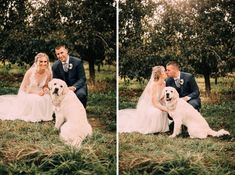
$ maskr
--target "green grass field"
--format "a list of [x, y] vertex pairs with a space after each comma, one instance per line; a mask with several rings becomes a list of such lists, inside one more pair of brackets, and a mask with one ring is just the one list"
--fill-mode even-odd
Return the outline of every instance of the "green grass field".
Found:
[[[58, 133], [54, 128], [54, 121], [48, 122], [33, 123], [21, 121], [0, 121], [0, 175], [9, 175], [7, 174], [17, 175], [21, 174], [28, 175], [34, 174], [51, 175], [60, 175], [65, 174], [69, 175], [82, 174], [116, 174], [116, 104], [116, 95], [115, 91], [116, 87], [116, 74], [114, 66], [102, 66], [100, 72], [96, 72], [97, 83], [93, 86], [89, 85], [89, 93], [87, 111], [89, 121], [93, 128], [93, 133], [92, 137], [85, 140], [80, 149], [74, 149], [65, 145], [59, 140]], [[0, 86], [0, 95], [5, 94], [16, 94], [23, 77], [25, 69], [12, 66], [10, 70], [5, 67], [0, 66], [0, 77], [1, 81]], [[85, 65], [87, 78], [89, 74], [87, 70], [87, 65]]]
[[[226, 136], [219, 138], [214, 138], [210, 137], [203, 140], [179, 136], [173, 139], [168, 137], [167, 133], [143, 135], [138, 133], [126, 134], [119, 134], [119, 174], [123, 174], [127, 175], [131, 174], [135, 175], [142, 174], [148, 174], [161, 175], [165, 174], [174, 175], [235, 175], [235, 144], [234, 140], [235, 130], [234, 126], [235, 126], [235, 76], [230, 76], [232, 77], [219, 78], [218, 84], [215, 86], [213, 79], [211, 80], [212, 86], [211, 97], [205, 97], [204, 82], [203, 78], [196, 78], [201, 92], [202, 104], [201, 112], [213, 129], [217, 129], [224, 128], [230, 132], [232, 136]], [[119, 79], [119, 101], [120, 99], [119, 107], [120, 109], [129, 108], [135, 108], [138, 98], [141, 94], [147, 82], [140, 84], [135, 81], [125, 82]]]

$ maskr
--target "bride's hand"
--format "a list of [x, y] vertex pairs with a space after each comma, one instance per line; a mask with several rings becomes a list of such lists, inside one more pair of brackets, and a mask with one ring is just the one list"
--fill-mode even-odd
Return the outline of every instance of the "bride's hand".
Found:
[[43, 90], [41, 91], [40, 91], [38, 95], [41, 96], [43, 96], [45, 94]]
[[43, 89], [44, 94], [48, 94], [49, 92], [49, 88], [45, 87]]
[[162, 109], [161, 108], [162, 112], [167, 112], [168, 114], [168, 110], [164, 105]]

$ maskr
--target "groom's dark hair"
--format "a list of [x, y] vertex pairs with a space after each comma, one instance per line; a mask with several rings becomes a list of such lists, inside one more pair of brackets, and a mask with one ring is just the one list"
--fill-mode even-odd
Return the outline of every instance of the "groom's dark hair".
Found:
[[62, 43], [58, 44], [55, 48], [55, 50], [57, 50], [61, 48], [62, 47], [63, 47], [68, 50], [68, 48], [66, 44]]
[[180, 66], [178, 62], [176, 61], [169, 61], [166, 66], [172, 65], [176, 67], [180, 70]]

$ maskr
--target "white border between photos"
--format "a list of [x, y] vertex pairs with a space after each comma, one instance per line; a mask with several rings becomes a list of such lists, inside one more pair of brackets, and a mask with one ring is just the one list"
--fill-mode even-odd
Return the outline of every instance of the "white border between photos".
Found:
[[119, 0], [116, 0], [116, 174], [118, 175], [119, 173], [119, 144], [118, 127], [118, 120], [119, 98], [119, 86], [118, 82], [119, 74], [119, 9]]

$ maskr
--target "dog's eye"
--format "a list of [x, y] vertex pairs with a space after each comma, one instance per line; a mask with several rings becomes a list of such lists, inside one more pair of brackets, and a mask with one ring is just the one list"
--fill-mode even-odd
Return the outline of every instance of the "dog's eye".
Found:
[[60, 87], [63, 88], [62, 84]]
[[56, 85], [56, 83], [53, 84]]
[[173, 91], [170, 92], [173, 93]]

